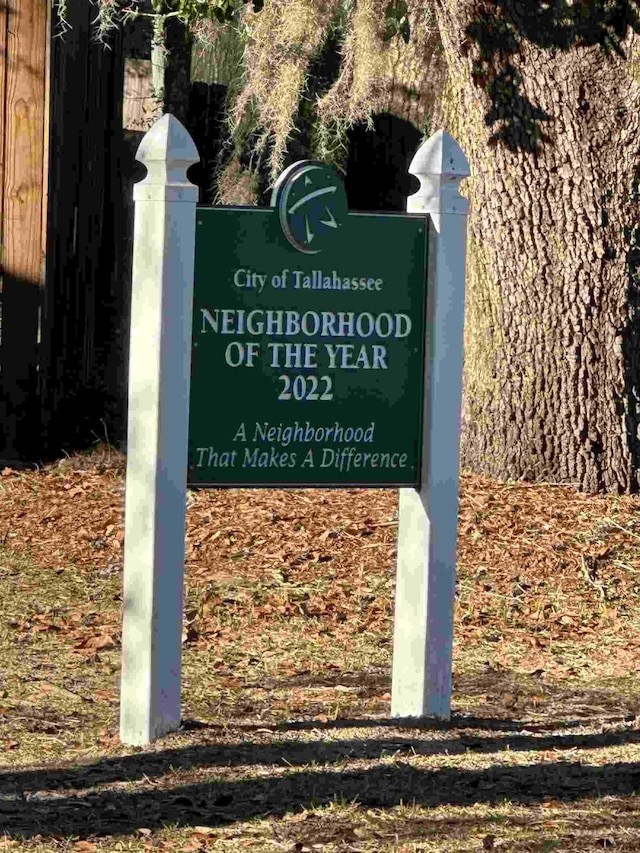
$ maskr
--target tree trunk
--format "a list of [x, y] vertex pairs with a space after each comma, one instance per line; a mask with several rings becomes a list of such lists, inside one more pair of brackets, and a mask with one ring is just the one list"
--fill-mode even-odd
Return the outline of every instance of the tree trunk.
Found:
[[188, 110], [192, 39], [185, 25], [175, 17], [165, 17], [162, 13], [163, 3], [157, 3], [159, 11], [152, 20], [151, 45], [152, 92], [153, 106], [153, 121], [157, 120], [165, 113], [171, 113], [184, 124]]
[[638, 195], [640, 175], [640, 41], [628, 0], [605, 3], [588, 0], [542, 4], [512, 0], [436, 0], [436, 10], [450, 76], [443, 105], [448, 129], [456, 136], [471, 162], [469, 239], [462, 461], [465, 466], [498, 478], [570, 482], [587, 491], [637, 491], [640, 480], [640, 238]]
[[164, 16], [157, 14], [152, 21], [151, 59], [152, 79], [153, 121], [157, 121], [165, 111], [165, 76], [167, 61], [167, 50], [165, 42], [166, 30]]

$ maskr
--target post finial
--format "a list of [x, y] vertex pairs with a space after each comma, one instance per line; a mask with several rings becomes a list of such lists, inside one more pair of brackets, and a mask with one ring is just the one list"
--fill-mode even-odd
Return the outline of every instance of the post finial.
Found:
[[462, 150], [454, 138], [444, 130], [439, 130], [421, 145], [412, 160], [408, 172], [420, 180], [420, 187], [417, 192], [409, 197], [407, 203], [407, 211], [412, 212], [466, 214], [468, 210], [468, 201], [459, 194], [460, 181], [470, 176], [469, 164]]
[[147, 132], [140, 143], [135, 158], [147, 168], [147, 176], [134, 186], [134, 200], [158, 200], [162, 198], [175, 201], [192, 201], [197, 198], [198, 188], [187, 180], [186, 173], [190, 166], [200, 161], [198, 151], [189, 133], [175, 116], [165, 113]]

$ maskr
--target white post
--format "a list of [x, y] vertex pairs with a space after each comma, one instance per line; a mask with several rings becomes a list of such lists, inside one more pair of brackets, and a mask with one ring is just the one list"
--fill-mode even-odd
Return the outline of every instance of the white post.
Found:
[[466, 235], [468, 202], [459, 194], [460, 181], [470, 174], [466, 158], [453, 138], [440, 130], [420, 147], [408, 170], [420, 180], [420, 190], [408, 199], [407, 212], [430, 214], [428, 257], [428, 346], [425, 368], [425, 429], [420, 490], [400, 489], [397, 573], [393, 654], [391, 714], [395, 717], [435, 717], [449, 720], [451, 699], [453, 620], [457, 534], [460, 417], [462, 382]]
[[174, 116], [166, 114], [146, 133], [135, 157], [147, 167], [148, 175], [134, 187], [135, 214], [132, 287], [125, 520], [124, 585], [120, 735], [124, 744], [141, 745], [179, 727], [182, 616], [191, 335], [197, 188], [186, 180], [186, 169], [200, 158], [189, 134]]

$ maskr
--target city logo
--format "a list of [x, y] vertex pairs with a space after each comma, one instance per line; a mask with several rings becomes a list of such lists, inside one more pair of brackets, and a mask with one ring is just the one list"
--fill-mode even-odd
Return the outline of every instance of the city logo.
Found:
[[287, 239], [297, 250], [306, 254], [317, 254], [327, 247], [344, 223], [348, 212], [347, 202], [342, 183], [334, 169], [324, 164], [313, 161], [299, 161], [284, 171], [276, 183], [272, 194], [271, 205], [277, 209], [282, 229]]

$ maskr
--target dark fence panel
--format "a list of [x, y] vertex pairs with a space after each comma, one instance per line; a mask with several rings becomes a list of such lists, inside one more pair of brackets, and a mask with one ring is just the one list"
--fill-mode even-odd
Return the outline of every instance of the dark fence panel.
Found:
[[3, 466], [37, 458], [39, 449], [40, 423], [40, 409], [38, 395], [38, 329], [42, 290], [40, 282], [19, 277], [4, 270], [2, 278], [2, 341], [0, 351], [1, 371], [0, 394], [0, 421], [2, 425], [0, 444], [0, 462]]
[[192, 82], [189, 91], [188, 105], [184, 122], [195, 143], [201, 158], [200, 162], [189, 169], [188, 179], [199, 187], [199, 204], [214, 204], [216, 195], [215, 176], [221, 161], [223, 147], [226, 137], [225, 117], [226, 111], [227, 87], [219, 84], [200, 82]]
[[[50, 457], [104, 438], [119, 446], [126, 442], [126, 404], [133, 223], [132, 185], [144, 176], [144, 169], [134, 158], [143, 133], [123, 130], [122, 112], [125, 56], [146, 57], [151, 49], [146, 21], [113, 34], [107, 50], [95, 41], [90, 4], [83, 0], [70, 0], [70, 29], [62, 38], [53, 40], [52, 57], [51, 119], [47, 263], [40, 370], [43, 455]], [[206, 184], [205, 174], [212, 172], [221, 145], [224, 87], [189, 84], [190, 44], [178, 28], [168, 27], [168, 43], [171, 58], [166, 78], [166, 109], [177, 115], [193, 133], [206, 165], [191, 179]]]
[[63, 449], [80, 447], [95, 439], [107, 437], [116, 442], [123, 438], [126, 392], [125, 364], [129, 297], [129, 265], [122, 164], [124, 153], [122, 123], [123, 61], [122, 35], [115, 31], [107, 48], [96, 41], [91, 21], [96, 9], [84, 0], [70, 0], [69, 11], [70, 30], [52, 40], [50, 148], [47, 255], [40, 366], [40, 397], [42, 409], [42, 451], [45, 456], [58, 455]]

